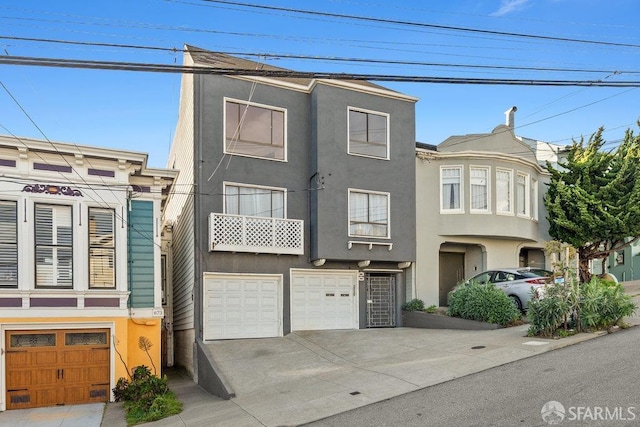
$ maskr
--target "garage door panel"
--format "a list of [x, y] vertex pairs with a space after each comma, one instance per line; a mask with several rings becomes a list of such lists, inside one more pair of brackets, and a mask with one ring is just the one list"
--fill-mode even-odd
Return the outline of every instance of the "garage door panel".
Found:
[[357, 296], [355, 292], [357, 284], [357, 277], [353, 272], [346, 273], [331, 271], [305, 271], [292, 271], [291, 308], [291, 318], [292, 330], [354, 329], [358, 327], [357, 310]]
[[[31, 408], [58, 405], [94, 402], [104, 402], [109, 400], [111, 371], [109, 335], [109, 329], [75, 330], [33, 331], [6, 331], [6, 342], [8, 347], [6, 361], [7, 409]], [[90, 391], [94, 386], [101, 390], [102, 396], [98, 398], [91, 398]]]
[[281, 277], [248, 275], [208, 274], [205, 278], [205, 325], [204, 340], [223, 339], [275, 337], [281, 336], [281, 315], [282, 288]]

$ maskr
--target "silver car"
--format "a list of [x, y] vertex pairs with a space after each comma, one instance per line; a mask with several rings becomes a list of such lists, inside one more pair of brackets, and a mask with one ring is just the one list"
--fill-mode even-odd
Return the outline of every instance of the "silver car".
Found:
[[526, 311], [530, 300], [534, 295], [536, 289], [543, 286], [548, 282], [548, 278], [535, 273], [526, 268], [503, 268], [483, 272], [469, 279], [466, 283], [474, 282], [481, 284], [491, 283], [500, 289], [513, 300], [517, 308], [521, 311]]

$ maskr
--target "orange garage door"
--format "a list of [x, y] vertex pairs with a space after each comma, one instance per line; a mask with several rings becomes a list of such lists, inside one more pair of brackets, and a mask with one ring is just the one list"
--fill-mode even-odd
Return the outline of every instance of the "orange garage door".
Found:
[[90, 330], [63, 330], [11, 331], [6, 333], [7, 352], [6, 365], [7, 409], [18, 409], [70, 404], [105, 402], [109, 400], [110, 392], [110, 345], [108, 329]]

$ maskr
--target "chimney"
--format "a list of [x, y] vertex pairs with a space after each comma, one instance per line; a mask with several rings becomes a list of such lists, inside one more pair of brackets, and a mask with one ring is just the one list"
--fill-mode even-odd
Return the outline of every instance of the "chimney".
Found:
[[506, 123], [505, 123], [509, 128], [513, 129], [514, 127], [514, 120], [515, 112], [517, 111], [517, 107], [513, 106], [505, 112], [506, 119]]

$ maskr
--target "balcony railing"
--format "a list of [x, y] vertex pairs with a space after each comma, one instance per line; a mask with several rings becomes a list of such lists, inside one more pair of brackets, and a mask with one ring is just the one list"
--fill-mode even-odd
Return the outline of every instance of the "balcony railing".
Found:
[[291, 219], [256, 217], [215, 213], [211, 213], [209, 220], [210, 251], [222, 251], [281, 254], [302, 255], [304, 251], [304, 221]]

